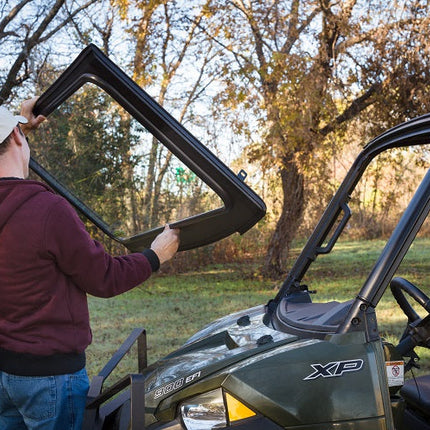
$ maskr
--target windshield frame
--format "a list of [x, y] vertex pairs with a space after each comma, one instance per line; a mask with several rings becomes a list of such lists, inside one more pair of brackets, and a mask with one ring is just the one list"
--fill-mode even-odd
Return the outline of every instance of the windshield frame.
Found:
[[[181, 229], [181, 242], [179, 250], [191, 249], [217, 241], [230, 235], [235, 232], [242, 234], [252, 227], [265, 215], [266, 207], [262, 199], [245, 183], [246, 174], [243, 170], [236, 175], [215, 155], [130, 78], [97, 47], [93, 43], [83, 50], [73, 62], [61, 75], [39, 98], [34, 109], [34, 114], [48, 116], [86, 83], [93, 83], [103, 90], [115, 100], [204, 182], [221, 198], [224, 206], [214, 210], [172, 222], [172, 227]], [[29, 167], [58, 193], [62, 195], [86, 217], [110, 237], [119, 242], [131, 251], [140, 251], [149, 246], [152, 241], [162, 230], [162, 226], [124, 238], [117, 237], [106, 223], [96, 213], [69, 190], [32, 157]]]

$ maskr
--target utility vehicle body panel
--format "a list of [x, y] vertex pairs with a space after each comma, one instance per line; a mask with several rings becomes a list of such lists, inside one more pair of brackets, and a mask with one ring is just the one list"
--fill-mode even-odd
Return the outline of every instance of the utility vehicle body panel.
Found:
[[[384, 363], [378, 363], [376, 356], [381, 353], [379, 342], [367, 343], [362, 333], [330, 336], [327, 340], [305, 339], [268, 328], [263, 321], [264, 309], [260, 307], [216, 322], [194, 336], [184, 347], [148, 368], [149, 374], [146, 380], [148, 392], [146, 402], [147, 410], [157, 410], [158, 419], [172, 420], [176, 428], [185, 428], [175, 421], [178, 403], [221, 387], [253, 410], [257, 414], [243, 423], [244, 427], [262, 419], [269, 416], [273, 428], [346, 428], [353, 423], [362, 423], [360, 428], [385, 428], [383, 390], [388, 394]], [[147, 422], [157, 422], [157, 416], [147, 417]], [[350, 394], [354, 386], [354, 395]]]

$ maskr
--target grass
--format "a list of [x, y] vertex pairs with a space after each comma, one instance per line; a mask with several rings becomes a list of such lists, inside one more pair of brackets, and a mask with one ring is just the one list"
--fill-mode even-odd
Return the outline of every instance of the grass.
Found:
[[210, 322], [229, 313], [267, 302], [274, 294], [274, 290], [260, 280], [246, 280], [239, 278], [234, 268], [213, 268], [201, 271], [171, 276], [156, 276], [149, 280], [142, 286], [120, 296], [106, 300], [91, 297], [89, 301], [93, 336], [93, 342], [87, 351], [89, 375], [93, 375], [98, 372], [107, 359], [135, 327], [146, 327], [148, 339], [148, 355], [150, 363], [175, 349], [194, 333]]
[[[89, 298], [93, 342], [87, 350], [88, 370], [90, 377], [98, 373], [103, 366], [135, 327], [145, 327], [147, 331], [149, 362], [154, 361], [174, 350], [195, 332], [212, 321], [229, 313], [264, 303], [274, 297], [280, 285], [269, 281], [265, 281], [255, 275], [256, 268], [249, 264], [216, 266], [203, 268], [197, 272], [191, 272], [172, 276], [156, 275], [140, 287], [112, 299]], [[331, 254], [319, 258], [310, 268], [305, 280], [310, 289], [317, 290], [313, 301], [348, 300], [354, 297], [365, 280], [384, 245], [384, 241], [339, 242]], [[396, 275], [404, 277], [414, 283], [430, 296], [430, 239], [417, 239], [414, 243]], [[377, 307], [378, 323], [382, 337], [395, 344], [405, 327], [406, 319], [388, 290]], [[113, 376], [136, 371], [135, 353], [133, 349]], [[422, 372], [430, 372], [430, 351], [419, 347], [418, 352], [421, 357]], [[300, 251], [296, 248], [292, 254], [296, 254]]]

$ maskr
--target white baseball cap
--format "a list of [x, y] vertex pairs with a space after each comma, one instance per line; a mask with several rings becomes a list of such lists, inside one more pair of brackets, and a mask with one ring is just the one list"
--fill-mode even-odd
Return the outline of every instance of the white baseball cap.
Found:
[[19, 115], [13, 115], [9, 110], [2, 106], [0, 106], [0, 144], [8, 137], [14, 128], [19, 123], [25, 124], [29, 121], [23, 116]]

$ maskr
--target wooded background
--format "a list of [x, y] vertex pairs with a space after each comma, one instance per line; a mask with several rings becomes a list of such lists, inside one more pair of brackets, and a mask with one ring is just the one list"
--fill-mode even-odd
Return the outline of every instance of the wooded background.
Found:
[[[0, 103], [18, 109], [23, 99], [43, 92], [87, 44], [94, 43], [236, 172], [243, 168], [248, 172], [247, 183], [266, 200], [268, 215], [250, 233], [187, 254], [187, 266], [236, 258], [262, 257], [261, 274], [272, 277], [283, 275], [292, 241], [307, 235], [363, 145], [391, 126], [430, 111], [429, 78], [429, 52], [430, 16], [428, 2], [415, 0], [163, 0], [0, 0]], [[112, 223], [118, 222], [118, 233], [123, 234], [216, 207], [218, 203], [201, 181], [175, 161], [156, 140], [151, 138], [108, 98], [90, 86], [84, 88], [61, 108], [31, 141], [33, 154], [69, 183]], [[393, 151], [376, 160], [352, 197], [357, 209], [347, 229], [351, 238], [378, 238], [388, 233], [428, 165], [428, 148], [417, 150]], [[67, 165], [58, 165], [57, 159], [67, 159]]]

